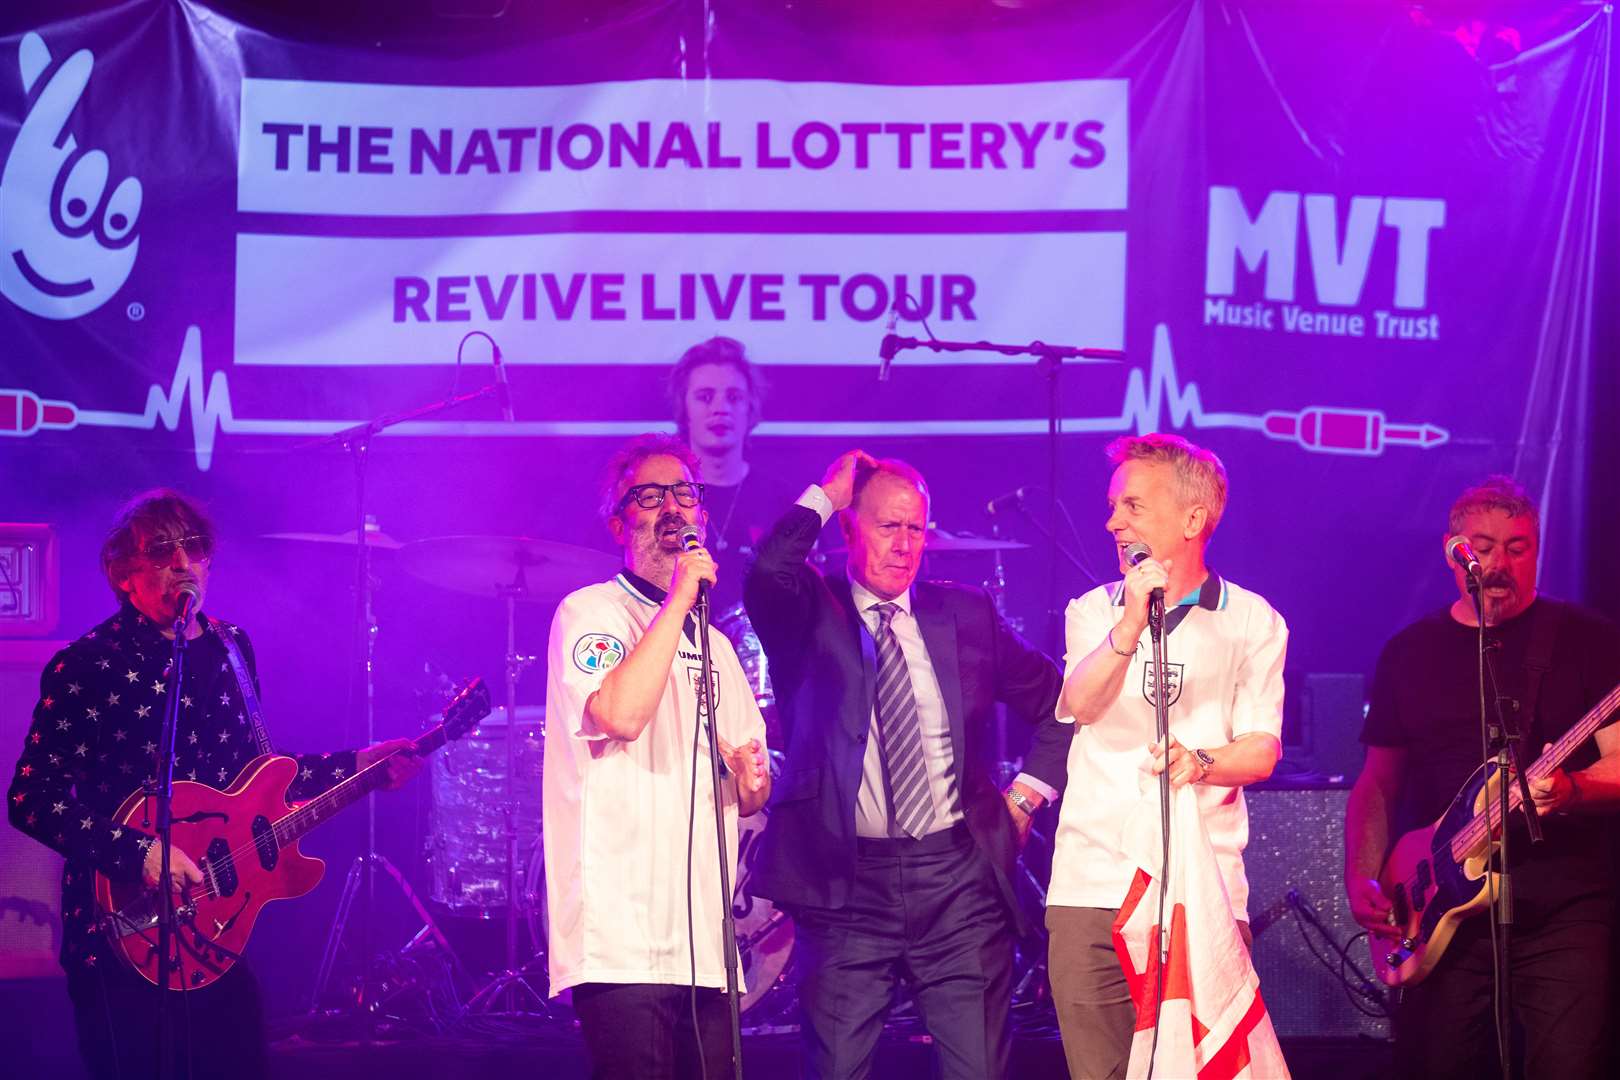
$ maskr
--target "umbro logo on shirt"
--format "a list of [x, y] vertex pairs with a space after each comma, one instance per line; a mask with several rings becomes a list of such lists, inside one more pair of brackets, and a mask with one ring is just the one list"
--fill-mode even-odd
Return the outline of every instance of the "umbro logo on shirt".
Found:
[[[1167, 707], [1175, 704], [1179, 699], [1182, 687], [1184, 663], [1166, 663], [1166, 680], [1168, 697], [1166, 703]], [[1154, 687], [1154, 664], [1148, 663], [1143, 666], [1143, 675], [1142, 696], [1151, 705], [1156, 705]]]

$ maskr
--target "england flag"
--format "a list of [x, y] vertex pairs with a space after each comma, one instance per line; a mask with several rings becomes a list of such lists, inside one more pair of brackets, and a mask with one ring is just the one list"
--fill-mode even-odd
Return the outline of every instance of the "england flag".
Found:
[[1171, 844], [1164, 912], [1169, 928], [1157, 1046], [1153, 1048], [1160, 959], [1159, 892], [1157, 881], [1162, 859], [1160, 812], [1157, 787], [1147, 790], [1125, 829], [1125, 850], [1139, 867], [1113, 927], [1114, 944], [1129, 984], [1138, 1016], [1127, 1074], [1130, 1078], [1147, 1078], [1151, 1053], [1152, 1076], [1164, 1080], [1228, 1080], [1235, 1078], [1287, 1078], [1289, 1073], [1259, 991], [1259, 980], [1237, 927], [1192, 788], [1184, 785], [1171, 794]]

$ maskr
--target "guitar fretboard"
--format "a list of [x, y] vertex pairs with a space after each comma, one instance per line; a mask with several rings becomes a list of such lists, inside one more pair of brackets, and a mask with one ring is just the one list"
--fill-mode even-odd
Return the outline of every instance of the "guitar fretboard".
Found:
[[[1620, 685], [1617, 685], [1543, 754], [1524, 771], [1527, 780], [1541, 780], [1554, 771], [1620, 707]], [[1453, 858], [1460, 862], [1475, 853], [1486, 838], [1495, 835], [1502, 819], [1502, 802], [1499, 796], [1487, 799], [1486, 812], [1476, 814], [1465, 827], [1459, 830], [1449, 845]], [[1518, 809], [1523, 804], [1516, 781], [1508, 786], [1508, 812]]]
[[[386, 782], [388, 758], [384, 758], [361, 770], [274, 822], [273, 831], [278, 847], [285, 847]], [[440, 724], [415, 740], [414, 749], [418, 756], [430, 753], [444, 744], [447, 738], [444, 725]]]

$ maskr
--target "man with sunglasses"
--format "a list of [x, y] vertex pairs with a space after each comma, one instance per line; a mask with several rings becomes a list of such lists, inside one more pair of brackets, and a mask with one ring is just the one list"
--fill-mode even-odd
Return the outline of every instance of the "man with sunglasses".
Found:
[[[97, 929], [92, 880], [97, 871], [114, 880], [158, 882], [161, 848], [149, 831], [117, 825], [112, 816], [133, 790], [156, 783], [165, 704], [173, 693], [181, 696], [173, 777], [225, 789], [262, 748], [234, 664], [239, 661], [256, 697], [257, 679], [251, 643], [242, 629], [202, 614], [216, 547], [215, 528], [199, 505], [179, 492], [161, 488], [138, 495], [122, 509], [101, 548], [101, 566], [119, 602], [119, 611], [55, 655], [41, 676], [41, 692], [8, 795], [7, 808], [12, 825], [66, 857], [62, 896], [63, 938], [60, 956], [74, 1010], [80, 1050], [94, 1078], [154, 1075], [158, 1008], [168, 993], [177, 1071], [197, 1076], [262, 1077], [268, 1071], [259, 987], [247, 963], [241, 961], [212, 985], [182, 995], [160, 991], [121, 963]], [[300, 772], [291, 794], [298, 802], [312, 797], [410, 742], [401, 738], [362, 750], [298, 756]], [[196, 592], [195, 611], [183, 629], [189, 643], [182, 684], [174, 688], [167, 674], [179, 601], [184, 591]], [[183, 850], [172, 848], [170, 881], [180, 893], [203, 884], [202, 873]], [[403, 785], [420, 767], [414, 758], [401, 755], [388, 759], [389, 787]]]
[[[563, 600], [552, 622], [547, 655], [547, 718], [542, 815], [548, 905], [550, 989], [554, 995], [570, 988], [594, 1075], [602, 1080], [695, 1076], [726, 1077], [732, 1068], [722, 929], [726, 898], [720, 888], [714, 806], [718, 797], [725, 821], [725, 847], [731, 880], [736, 878], [738, 818], [761, 810], [770, 792], [764, 722], [742, 667], [724, 635], [710, 634], [713, 679], [703, 677], [695, 611], [702, 585], [717, 581], [717, 564], [704, 547], [683, 551], [681, 531], [695, 527], [701, 542], [708, 526], [696, 457], [687, 445], [667, 436], [645, 434], [615, 453], [605, 473], [601, 514], [614, 541], [624, 549], [624, 569], [611, 580], [578, 590]], [[719, 746], [729, 774], [714, 788], [697, 710], [704, 694], [713, 694]]]

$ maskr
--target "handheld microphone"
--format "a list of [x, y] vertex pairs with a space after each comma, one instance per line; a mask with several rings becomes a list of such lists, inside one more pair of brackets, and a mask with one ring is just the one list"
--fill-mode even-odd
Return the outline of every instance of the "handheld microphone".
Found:
[[885, 333], [880, 345], [880, 367], [878, 375], [878, 382], [888, 382], [891, 361], [900, 350], [900, 341], [895, 332], [900, 314], [898, 299], [890, 310], [885, 328]]
[[1010, 509], [1021, 509], [1023, 502], [1028, 490], [1028, 486], [1020, 486], [1012, 491], [998, 496], [988, 501], [986, 505], [986, 513], [993, 516], [1001, 514]]
[[1461, 535], [1455, 535], [1447, 542], [1446, 549], [1449, 558], [1466, 572], [1471, 577], [1477, 579], [1482, 577], [1483, 569], [1467, 538]]
[[504, 421], [511, 423], [515, 421], [510, 386], [502, 353], [498, 345], [491, 339], [493, 354], [492, 362], [495, 370], [495, 376], [499, 389], [499, 400]]
[[189, 624], [197, 606], [200, 601], [200, 590], [195, 582], [187, 580], [182, 582], [177, 586], [176, 615], [177, 625], [183, 627]]
[[[1139, 541], [1127, 545], [1123, 553], [1126, 563], [1133, 567], [1152, 557], [1150, 547], [1144, 543]], [[1161, 588], [1154, 588], [1150, 594], [1150, 600], [1162, 605], [1165, 591]]]
[[[697, 527], [692, 524], [687, 524], [678, 532], [678, 541], [683, 552], [692, 552], [702, 547]], [[706, 606], [709, 592], [709, 582], [700, 580], [698, 591], [699, 603]]]

